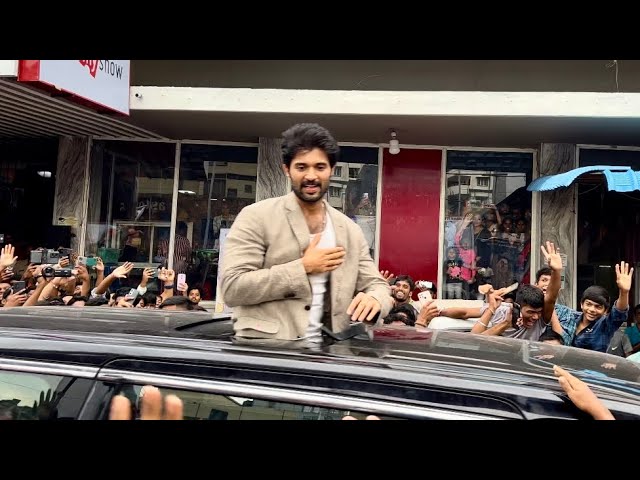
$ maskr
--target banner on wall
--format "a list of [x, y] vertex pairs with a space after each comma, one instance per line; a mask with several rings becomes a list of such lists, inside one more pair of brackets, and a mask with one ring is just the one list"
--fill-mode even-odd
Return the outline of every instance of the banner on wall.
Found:
[[218, 267], [217, 274], [216, 295], [216, 299], [215, 314], [232, 314], [232, 309], [225, 304], [221, 289], [221, 282], [222, 260], [224, 252], [224, 247], [226, 238], [231, 228], [220, 228], [219, 244]]
[[18, 68], [18, 82], [28, 82], [49, 91], [68, 93], [71, 100], [97, 110], [108, 110], [129, 116], [130, 68], [130, 60], [20, 60]]

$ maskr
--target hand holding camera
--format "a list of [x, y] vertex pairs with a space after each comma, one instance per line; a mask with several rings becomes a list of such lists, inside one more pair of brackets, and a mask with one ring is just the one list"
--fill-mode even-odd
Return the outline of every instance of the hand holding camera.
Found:
[[79, 265], [75, 271], [77, 275], [77, 278], [82, 280], [84, 282], [90, 282], [89, 272], [88, 271], [86, 267], [87, 266]]
[[104, 272], [105, 267], [101, 257], [95, 257], [96, 259], [96, 263], [94, 267], [94, 269], [98, 272]]
[[187, 292], [189, 287], [187, 283], [186, 282], [178, 281], [177, 288], [177, 289], [182, 295], [186, 295], [186, 291]]

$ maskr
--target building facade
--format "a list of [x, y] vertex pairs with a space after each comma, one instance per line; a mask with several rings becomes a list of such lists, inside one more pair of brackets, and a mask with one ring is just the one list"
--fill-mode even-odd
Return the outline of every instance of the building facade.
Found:
[[[0, 125], [0, 158], [7, 197], [2, 219], [13, 237], [23, 236], [24, 251], [36, 244], [68, 241], [81, 253], [121, 261], [125, 244], [135, 248], [135, 262], [152, 264], [175, 259], [175, 239], [183, 223], [191, 249], [188, 274], [191, 282], [203, 285], [206, 300], [214, 300], [221, 237], [244, 205], [288, 192], [289, 187], [280, 167], [279, 135], [293, 123], [315, 121], [330, 129], [342, 145], [343, 155], [331, 179], [327, 201], [361, 226], [378, 267], [437, 283], [440, 297], [459, 293], [471, 299], [482, 282], [528, 282], [541, 264], [538, 244], [545, 239], [560, 244], [568, 258], [561, 300], [574, 307], [586, 283], [602, 282], [618, 260], [636, 261], [634, 251], [608, 248], [614, 241], [633, 244], [633, 238], [610, 236], [615, 229], [601, 219], [617, 216], [617, 223], [636, 225], [635, 214], [621, 212], [635, 202], [637, 193], [603, 193], [609, 203], [597, 202], [602, 183], [580, 184], [552, 192], [528, 192], [526, 187], [539, 176], [564, 172], [595, 161], [620, 165], [635, 162], [640, 104], [640, 62], [624, 61], [624, 75], [617, 76], [606, 61], [392, 61], [131, 61], [130, 116], [108, 115], [17, 82], [17, 61], [0, 61], [0, 106], [6, 114]], [[48, 218], [47, 228], [23, 227], [15, 218], [33, 209], [40, 200], [36, 225]], [[26, 172], [34, 162], [39, 166], [29, 175], [30, 202], [21, 199], [17, 172]], [[391, 131], [396, 131], [401, 151], [391, 155], [389, 144]], [[598, 254], [580, 243], [584, 230]], [[28, 153], [36, 144], [42, 154]]]

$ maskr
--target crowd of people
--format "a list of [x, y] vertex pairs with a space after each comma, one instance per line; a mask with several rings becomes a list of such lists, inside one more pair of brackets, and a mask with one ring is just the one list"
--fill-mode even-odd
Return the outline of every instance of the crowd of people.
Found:
[[640, 331], [634, 319], [640, 319], [640, 305], [636, 306], [634, 317], [629, 319], [629, 294], [634, 271], [625, 261], [616, 265], [616, 281], [619, 291], [618, 299], [612, 304], [608, 292], [602, 287], [595, 285], [585, 290], [578, 310], [556, 303], [561, 285], [562, 257], [553, 243], [548, 242], [540, 248], [548, 265], [537, 271], [534, 284], [521, 284], [496, 288], [490, 284], [481, 285], [479, 292], [485, 299], [481, 307], [439, 307], [436, 300], [419, 303], [411, 299], [415, 284], [409, 275], [394, 276], [387, 271], [380, 274], [390, 282], [394, 305], [389, 314], [384, 320], [385, 324], [426, 327], [435, 318], [440, 316], [459, 319], [476, 319], [470, 333], [502, 336], [533, 341], [542, 341], [624, 356], [630, 355], [631, 360], [640, 359]]
[[445, 258], [443, 268], [444, 287], [443, 298], [450, 299], [482, 299], [481, 287], [486, 284], [490, 284], [498, 290], [517, 282], [528, 283], [531, 254], [531, 217], [530, 200], [527, 204], [521, 199], [511, 201], [505, 199], [497, 205], [490, 204], [476, 209], [466, 202], [461, 217], [454, 217], [449, 209], [445, 225]]
[[0, 254], [0, 307], [5, 308], [31, 306], [59, 306], [78, 307], [91, 306], [98, 307], [133, 308], [179, 310], [206, 310], [199, 305], [201, 298], [201, 292], [198, 286], [190, 286], [184, 282], [176, 282], [177, 276], [173, 270], [162, 268], [158, 269], [146, 268], [135, 273], [133, 262], [124, 262], [105, 276], [105, 266], [100, 258], [96, 258], [96, 265], [90, 268], [83, 264], [77, 254], [61, 257], [56, 264], [29, 264], [22, 272], [14, 270], [19, 259], [15, 254], [15, 248], [9, 244], [3, 247]]
[[[325, 202], [332, 171], [338, 160], [340, 148], [330, 133], [318, 124], [297, 124], [283, 133], [283, 170], [291, 183], [292, 193], [246, 206], [237, 215], [227, 236], [221, 271], [221, 290], [225, 303], [233, 309], [235, 337], [319, 342], [326, 331], [343, 332], [354, 322], [380, 323], [399, 327], [426, 328], [438, 316], [475, 320], [470, 334], [491, 335], [554, 343], [602, 352], [607, 352], [617, 331], [627, 319], [633, 270], [624, 261], [615, 266], [619, 295], [613, 304], [605, 288], [593, 285], [583, 293], [579, 311], [556, 303], [561, 284], [562, 256], [551, 242], [541, 247], [547, 266], [537, 272], [534, 284], [529, 284], [530, 232], [530, 211], [514, 205], [489, 206], [482, 214], [465, 213], [463, 220], [446, 227], [447, 249], [443, 297], [485, 299], [480, 308], [449, 308], [438, 303], [435, 284], [423, 281], [417, 288], [430, 294], [432, 300], [414, 301], [415, 283], [411, 276], [379, 272], [370, 254], [370, 246], [357, 223]], [[5, 245], [0, 255], [0, 295], [2, 308], [43, 305], [200, 310], [201, 290], [176, 281], [176, 272], [164, 268], [143, 270], [139, 282], [133, 278], [134, 263], [124, 262], [107, 275], [100, 258], [91, 272], [74, 253], [52, 265], [29, 265], [22, 273], [12, 270], [18, 259], [12, 246]], [[601, 407], [594, 407], [580, 381], [557, 368], [561, 386], [598, 418], [607, 417]], [[640, 356], [640, 331], [635, 323], [626, 329], [632, 342], [630, 351]], [[164, 418], [181, 417], [179, 403], [169, 397]], [[112, 418], [126, 418], [125, 400], [117, 399], [112, 407]], [[634, 311], [640, 319], [640, 304]]]

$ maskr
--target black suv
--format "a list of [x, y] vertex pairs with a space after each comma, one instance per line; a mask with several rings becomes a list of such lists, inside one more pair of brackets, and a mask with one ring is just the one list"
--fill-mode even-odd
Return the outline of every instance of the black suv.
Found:
[[588, 383], [618, 419], [640, 419], [640, 367], [624, 358], [575, 348], [441, 330], [418, 331], [407, 327], [380, 328], [345, 339], [327, 337], [323, 345], [303, 347], [300, 342], [244, 341], [233, 338], [230, 319], [213, 319], [208, 312], [136, 311], [103, 307], [24, 307], [3, 310], [0, 314], [0, 419], [106, 419], [112, 397], [120, 392], [128, 397], [137, 411], [142, 386], [149, 384], [159, 387], [164, 393], [175, 393], [183, 400], [185, 419], [339, 419], [348, 414], [361, 418], [368, 414], [401, 419], [564, 419], [587, 418], [567, 400], [551, 370], [556, 363]]

